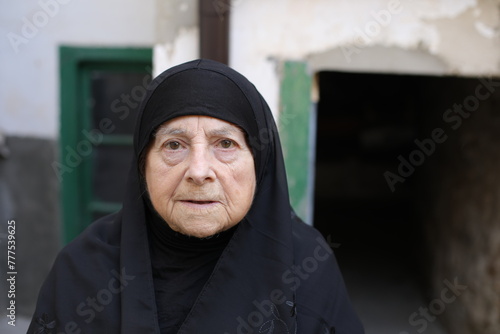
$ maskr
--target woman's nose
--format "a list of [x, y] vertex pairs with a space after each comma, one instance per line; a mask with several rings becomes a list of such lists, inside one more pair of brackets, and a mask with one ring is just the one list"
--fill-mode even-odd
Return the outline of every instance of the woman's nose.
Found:
[[214, 169], [215, 168], [213, 158], [208, 149], [204, 147], [192, 147], [188, 161], [188, 165], [186, 175], [187, 180], [196, 184], [199, 185], [215, 180], [216, 176]]

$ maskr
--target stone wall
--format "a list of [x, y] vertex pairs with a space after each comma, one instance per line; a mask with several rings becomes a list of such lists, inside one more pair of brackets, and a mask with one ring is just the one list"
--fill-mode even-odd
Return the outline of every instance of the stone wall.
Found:
[[[436, 99], [435, 108], [428, 113], [427, 128], [443, 127], [448, 138], [445, 143], [440, 145], [425, 167], [425, 186], [423, 190], [421, 203], [427, 225], [427, 241], [429, 245], [428, 261], [432, 266], [430, 273], [429, 308], [433, 308], [452, 334], [500, 334], [500, 109], [500, 81], [481, 80], [471, 80], [466, 84], [450, 80], [446, 82], [446, 90], [440, 96], [436, 96], [437, 87], [428, 87], [429, 98]], [[464, 106], [461, 112], [447, 112], [454, 120], [443, 124], [443, 115], [456, 104]], [[453, 283], [454, 291], [446, 285], [445, 281]], [[494, 91], [489, 97], [484, 96]]]
[[7, 296], [6, 276], [7, 260], [7, 221], [15, 220], [15, 233], [16, 241], [15, 258], [17, 275], [15, 299], [17, 316], [30, 316], [34, 310], [37, 295], [40, 287], [47, 274], [60, 247], [59, 190], [59, 184], [51, 165], [56, 157], [56, 145], [55, 141], [18, 137], [7, 137], [6, 144], [10, 153], [6, 158], [0, 159], [0, 269], [0, 293], [1, 307], [0, 316], [5, 319]]

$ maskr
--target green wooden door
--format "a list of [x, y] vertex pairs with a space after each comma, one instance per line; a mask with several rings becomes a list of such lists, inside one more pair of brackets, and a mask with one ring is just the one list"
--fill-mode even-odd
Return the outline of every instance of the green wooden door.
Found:
[[69, 242], [95, 219], [120, 209], [132, 155], [132, 141], [137, 109], [146, 92], [146, 86], [151, 81], [152, 49], [113, 49], [60, 47], [61, 112], [60, 125], [60, 160], [52, 164], [61, 184], [61, 199], [64, 242]]

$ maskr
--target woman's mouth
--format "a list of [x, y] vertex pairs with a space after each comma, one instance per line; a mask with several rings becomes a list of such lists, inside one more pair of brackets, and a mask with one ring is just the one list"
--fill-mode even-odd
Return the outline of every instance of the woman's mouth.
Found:
[[208, 204], [215, 203], [215, 201], [203, 201], [187, 200], [189, 201], [185, 201], [187, 202], [195, 204], [203, 205], [204, 204]]
[[206, 200], [181, 200], [180, 202], [189, 207], [194, 208], [209, 208], [218, 204], [219, 203], [218, 201]]

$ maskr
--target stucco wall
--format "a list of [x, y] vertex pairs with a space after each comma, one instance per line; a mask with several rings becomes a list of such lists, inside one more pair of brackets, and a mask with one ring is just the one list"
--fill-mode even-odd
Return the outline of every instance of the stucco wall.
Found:
[[[60, 233], [61, 229], [58, 211], [59, 183], [51, 168], [51, 164], [56, 157], [57, 144], [55, 141], [21, 137], [7, 137], [7, 144], [11, 153], [7, 159], [0, 159], [0, 246], [3, 252], [7, 253], [7, 222], [15, 219], [15, 262], [17, 271], [15, 301], [18, 316], [30, 316], [34, 309], [37, 295], [40, 287], [47, 274], [60, 247]], [[6, 280], [7, 273], [4, 269], [0, 274], [0, 294], [2, 298], [2, 306], [6, 306], [7, 297]], [[1, 268], [7, 268], [7, 256], [2, 256], [0, 263]], [[6, 308], [2, 307], [0, 314], [2, 318], [1, 323], [5, 323]]]
[[[499, 0], [424, 0], [420, 1], [388, 0], [362, 0], [358, 1], [324, 0], [307, 1], [295, 0], [233, 0], [231, 5], [230, 40], [230, 65], [248, 77], [262, 93], [276, 115], [279, 105], [279, 62], [283, 60], [308, 60], [312, 72], [323, 69], [380, 71], [399, 73], [452, 74], [468, 76], [500, 74], [499, 13]], [[158, 37], [155, 56], [156, 73], [173, 65], [198, 57], [198, 45], [197, 24], [192, 15], [196, 15], [196, 0], [170, 0], [158, 6], [159, 19], [156, 26]], [[167, 18], [172, 19], [165, 24]], [[161, 32], [168, 30], [168, 34]]]
[[89, 46], [153, 46], [155, 38], [155, 1], [117, 0], [100, 1], [96, 0], [26, 0], [24, 1], [10, 1], [3, 4], [0, 13], [0, 53], [2, 57], [0, 64], [0, 130], [8, 135], [27, 136], [54, 139], [58, 137], [59, 116], [58, 99], [59, 84], [58, 75], [58, 46], [62, 44]]
[[[443, 279], [455, 280], [460, 287], [456, 297], [446, 303], [446, 311], [439, 317], [446, 323], [450, 333], [457, 334], [492, 334], [500, 332], [500, 209], [500, 175], [498, 171], [500, 163], [500, 116], [498, 108], [500, 102], [499, 80], [471, 80], [466, 84], [451, 80], [445, 83], [446, 89], [435, 85], [429, 85], [425, 94], [433, 103], [435, 109], [430, 112], [426, 134], [438, 126], [444, 126], [448, 139], [436, 149], [436, 154], [425, 163], [422, 170], [425, 174], [425, 192], [421, 194], [420, 199], [424, 204], [421, 208], [423, 219], [426, 225], [427, 237], [425, 244], [429, 251], [427, 262], [431, 268], [429, 279], [432, 300], [441, 294]], [[453, 113], [453, 121], [450, 128], [442, 121], [447, 109], [455, 104], [464, 106], [462, 114]]]
[[154, 49], [154, 74], [157, 75], [163, 71], [177, 64], [194, 59], [199, 58], [199, 45], [198, 12], [198, 0], [166, 0], [157, 2], [156, 17], [156, 30], [157, 42]]
[[312, 72], [322, 69], [381, 71], [415, 73], [415, 63], [405, 61], [405, 53], [410, 57], [421, 58], [417, 66], [418, 70], [428, 74], [487, 75], [498, 74], [500, 70], [499, 58], [500, 54], [499, 34], [499, 2], [492, 0], [458, 0], [454, 1], [438, 0], [407, 1], [389, 0], [332, 1], [328, 0], [305, 1], [295, 0], [279, 0], [275, 1], [255, 0], [251, 1], [235, 0], [232, 7], [231, 26], [231, 64], [250, 78], [260, 88], [274, 110], [278, 109], [278, 73], [271, 74], [275, 60], [299, 59], [309, 61]]

